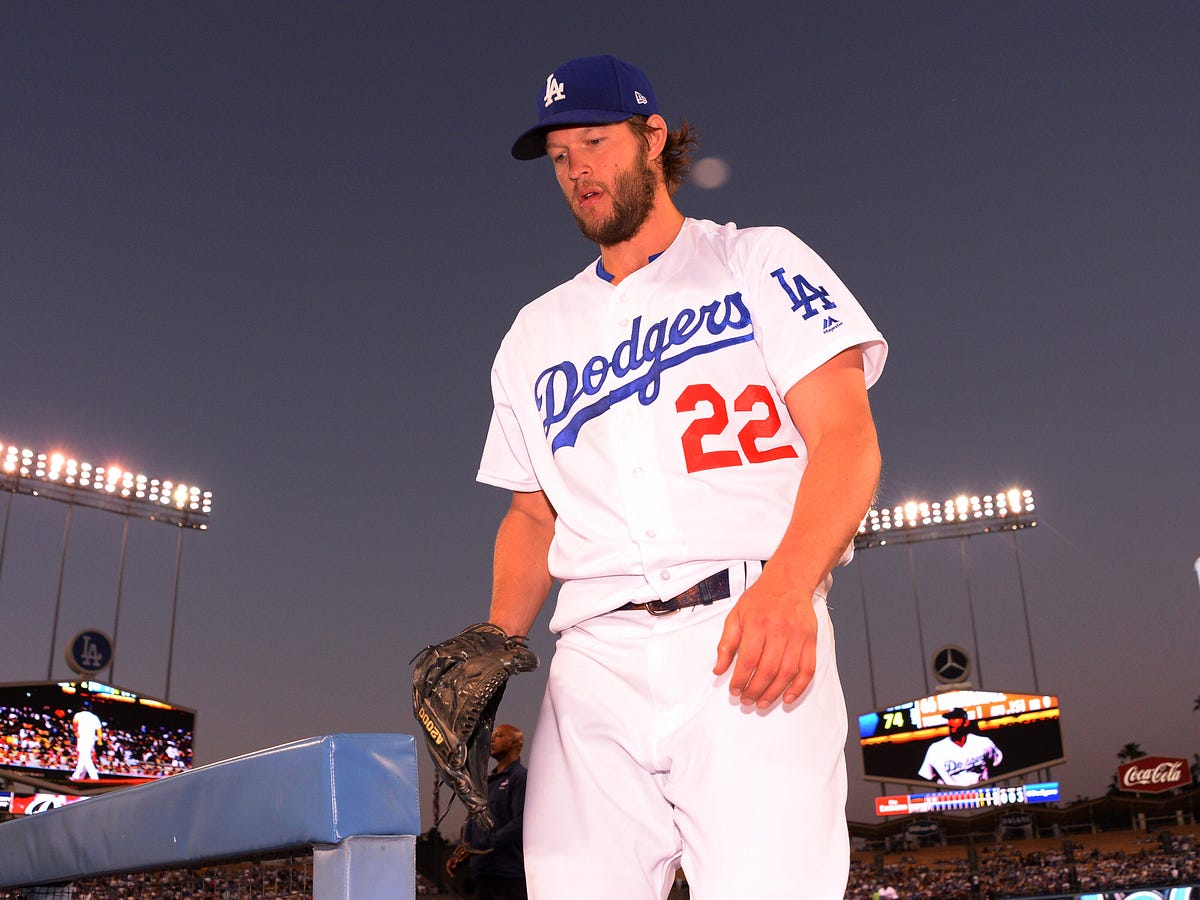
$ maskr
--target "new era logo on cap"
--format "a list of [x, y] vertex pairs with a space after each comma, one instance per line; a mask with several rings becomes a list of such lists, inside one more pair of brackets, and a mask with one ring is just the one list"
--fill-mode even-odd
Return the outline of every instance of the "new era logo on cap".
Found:
[[636, 67], [609, 55], [578, 58], [564, 63], [548, 75], [538, 102], [537, 124], [520, 135], [512, 147], [512, 155], [519, 160], [534, 159], [544, 155], [545, 136], [548, 131], [558, 128], [612, 123], [622, 121], [634, 115], [652, 115], [658, 112], [652, 86], [644, 73]]

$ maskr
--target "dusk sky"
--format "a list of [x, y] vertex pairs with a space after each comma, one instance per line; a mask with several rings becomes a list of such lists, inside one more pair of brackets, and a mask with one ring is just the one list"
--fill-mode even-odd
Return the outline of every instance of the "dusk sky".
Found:
[[[511, 160], [511, 140], [531, 124], [549, 70], [572, 56], [611, 52], [646, 70], [668, 122], [688, 118], [701, 132], [700, 154], [729, 164], [723, 187], [684, 186], [675, 199], [688, 216], [793, 229], [832, 265], [890, 341], [889, 363], [871, 396], [885, 458], [879, 505], [1023, 487], [1036, 491], [1040, 526], [1012, 537], [987, 535], [966, 542], [984, 689], [1058, 695], [1068, 762], [1052, 771], [1067, 798], [1104, 793], [1126, 742], [1168, 757], [1200, 753], [1199, 589], [1200, 409], [1196, 353], [1200, 248], [1200, 6], [1196, 3], [748, 3], [715, 13], [684, 4], [6, 3], [0, 19], [0, 442], [195, 483], [215, 494], [210, 532], [185, 534], [169, 700], [198, 710], [196, 762], [205, 763], [312, 735], [349, 731], [413, 731], [408, 661], [418, 649], [486, 616], [493, 536], [508, 496], [474, 481], [491, 408], [488, 370], [516, 310], [596, 257], [570, 220], [547, 163]], [[927, 647], [973, 644], [959, 541], [900, 548], [871, 549], [836, 576], [831, 602], [851, 727], [850, 818], [869, 822], [878, 785], [863, 781], [853, 716], [922, 695]], [[68, 678], [62, 643], [85, 627], [113, 632], [122, 519], [90, 509], [74, 513], [54, 658], [50, 654], [66, 506], [15, 496], [0, 584], [0, 682]], [[130, 537], [113, 682], [156, 697], [166, 690], [176, 531], [135, 520]], [[531, 637], [543, 669], [511, 681], [500, 717], [531, 731], [553, 648], [548, 604]], [[422, 751], [422, 813], [429, 828], [431, 772]]]

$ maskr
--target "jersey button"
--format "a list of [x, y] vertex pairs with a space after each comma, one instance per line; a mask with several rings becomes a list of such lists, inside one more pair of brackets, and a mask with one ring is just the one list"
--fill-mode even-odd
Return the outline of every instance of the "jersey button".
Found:
[[662, 570], [659, 574], [661, 580], [665, 581], [669, 581], [671, 577], [669, 570]]
[[648, 529], [650, 530], [646, 530], [645, 535], [648, 538], [652, 539], [656, 537], [656, 531], [652, 529]]

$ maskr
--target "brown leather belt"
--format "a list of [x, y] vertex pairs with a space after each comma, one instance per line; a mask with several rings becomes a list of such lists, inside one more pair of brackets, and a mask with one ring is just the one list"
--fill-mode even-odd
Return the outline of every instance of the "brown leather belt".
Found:
[[699, 605], [708, 605], [718, 600], [726, 599], [731, 596], [729, 570], [725, 569], [713, 574], [697, 584], [690, 587], [675, 597], [667, 600], [656, 600], [643, 603], [628, 602], [617, 609], [622, 610], [633, 610], [644, 611], [656, 616], [668, 615], [684, 608]]

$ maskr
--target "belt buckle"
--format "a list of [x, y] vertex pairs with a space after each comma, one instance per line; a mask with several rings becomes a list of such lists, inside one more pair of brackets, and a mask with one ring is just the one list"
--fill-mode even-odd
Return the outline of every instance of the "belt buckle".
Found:
[[[656, 617], [662, 617], [671, 615], [678, 612], [682, 607], [677, 605], [675, 606], [668, 606], [673, 601], [650, 601], [646, 607], [646, 611]], [[661, 604], [657, 608], [655, 604]]]

